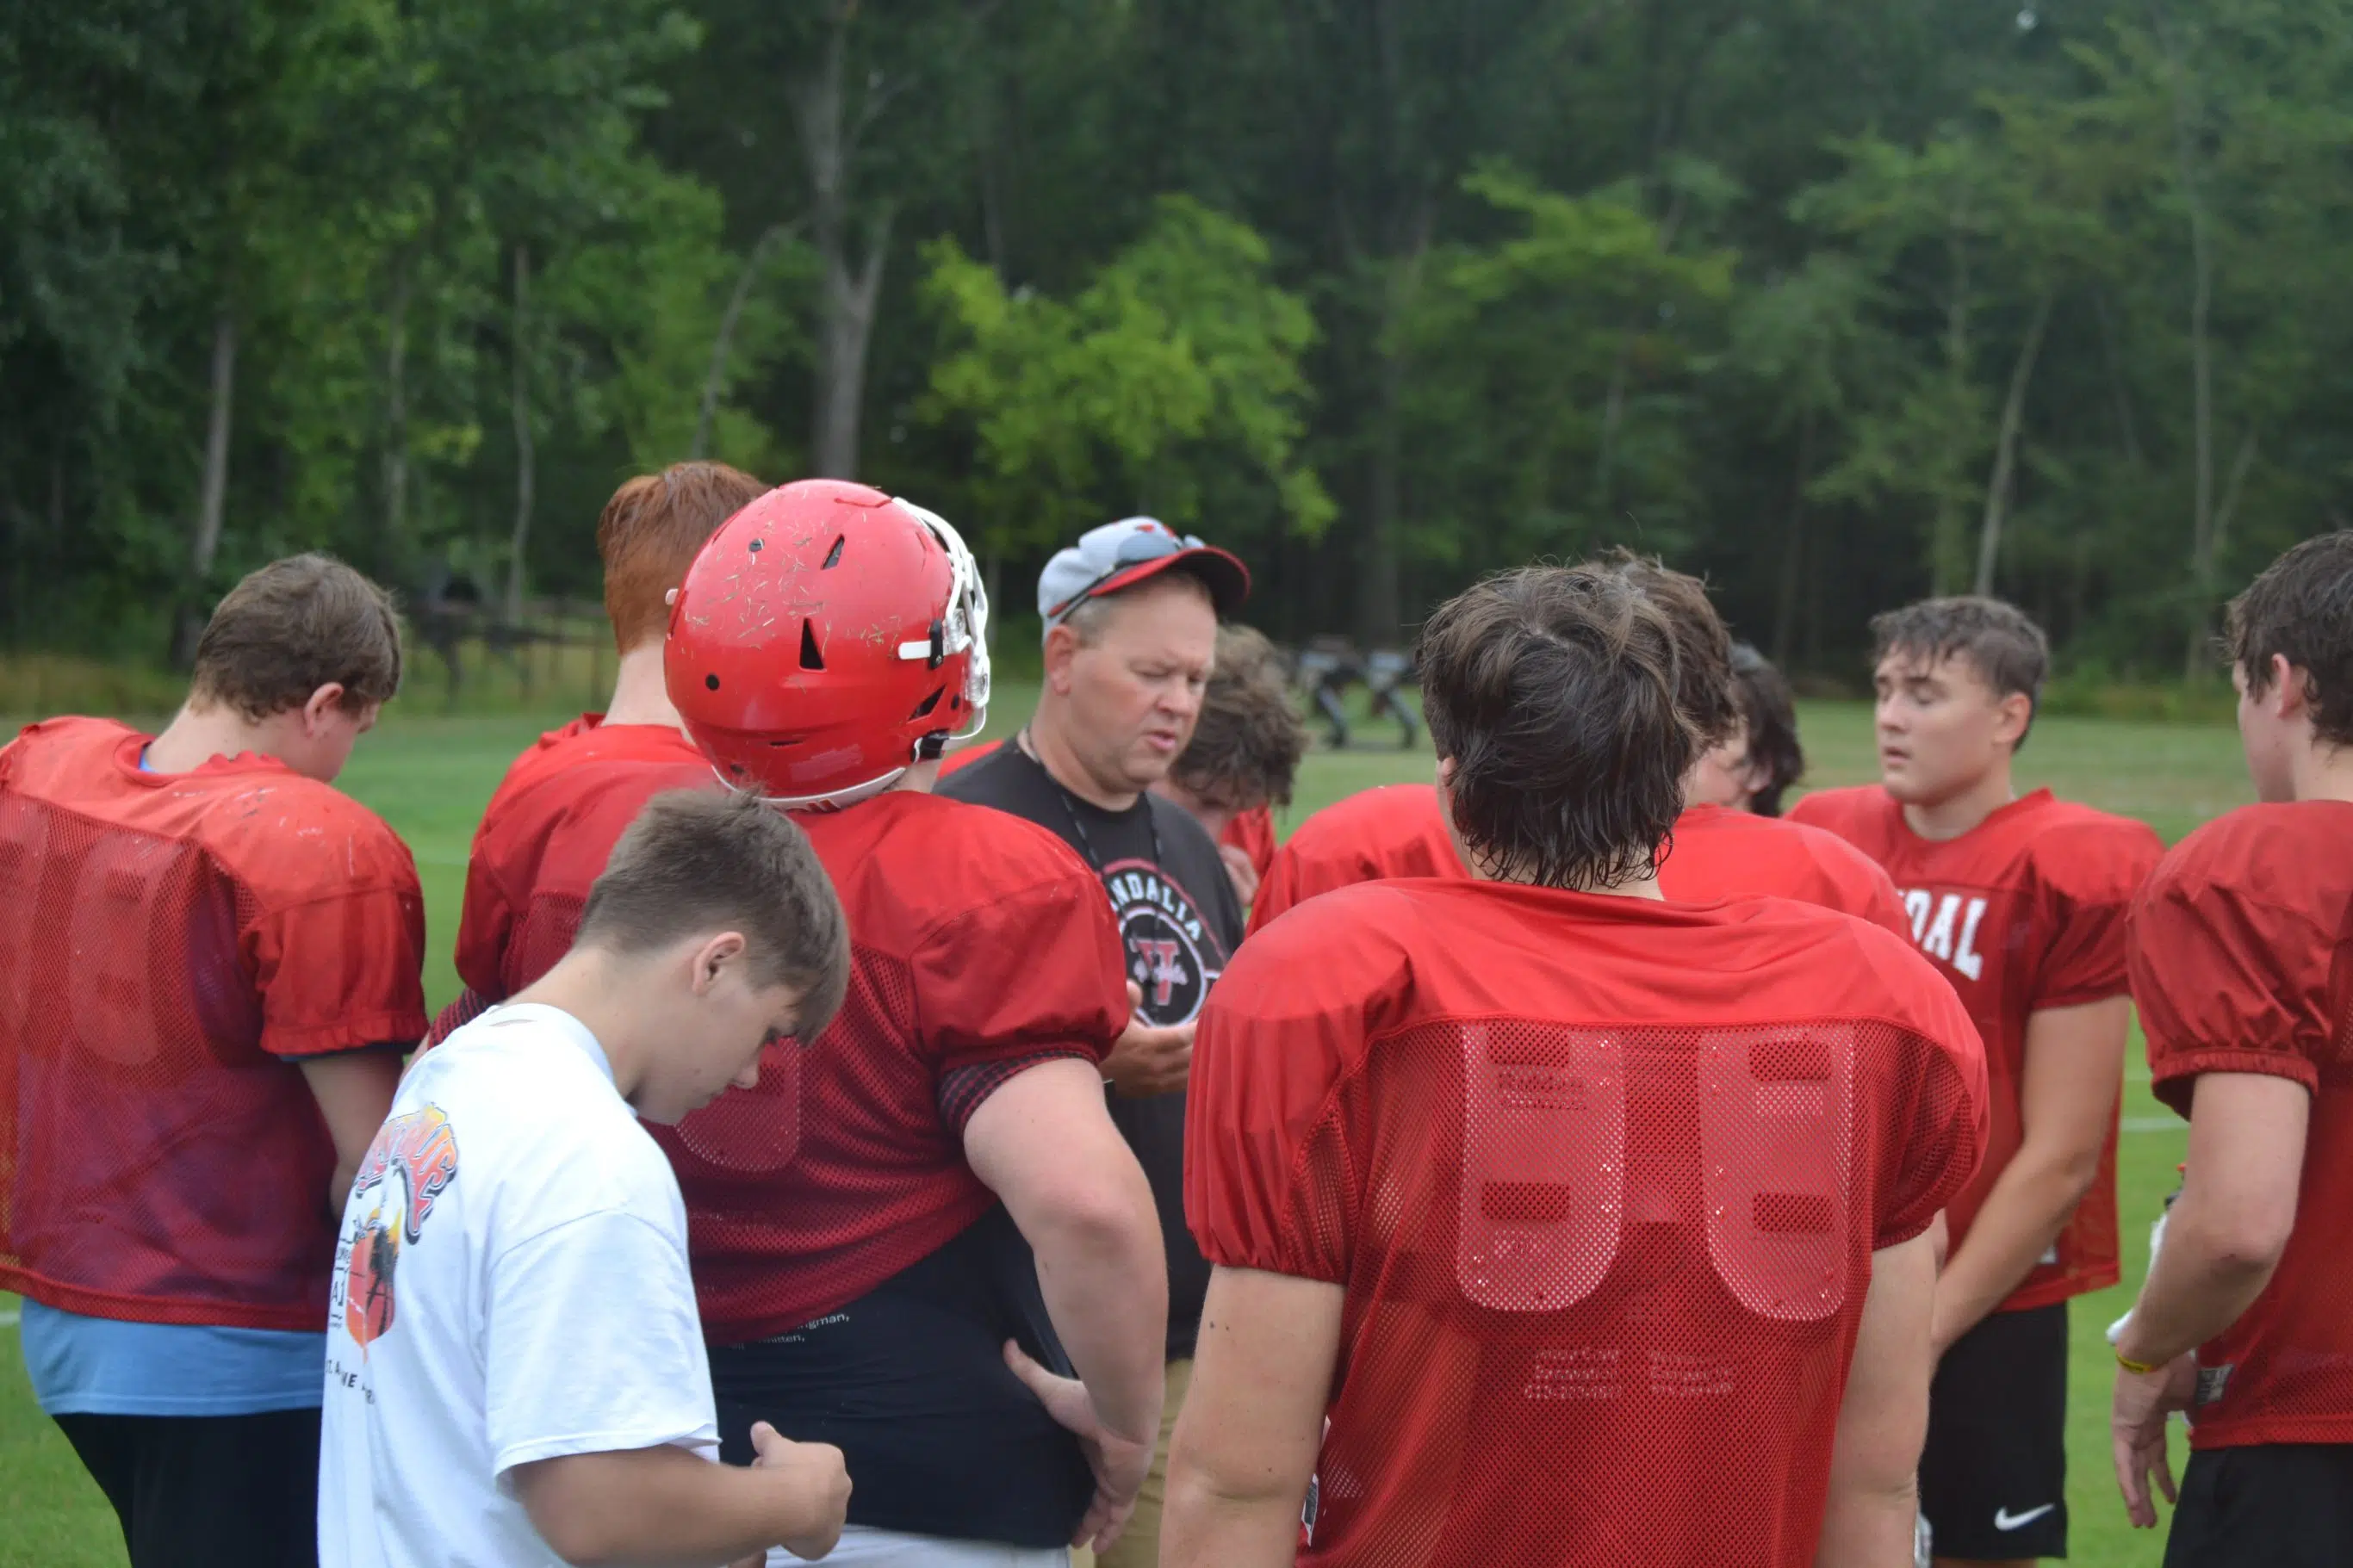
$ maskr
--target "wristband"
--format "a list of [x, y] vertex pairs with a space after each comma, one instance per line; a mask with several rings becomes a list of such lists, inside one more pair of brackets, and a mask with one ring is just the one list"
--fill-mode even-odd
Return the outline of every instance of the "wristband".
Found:
[[2149, 1363], [2138, 1362], [2128, 1357], [2118, 1348], [2115, 1352], [2116, 1362], [2126, 1372], [2137, 1375], [2147, 1375], [2162, 1369], [2163, 1363]]

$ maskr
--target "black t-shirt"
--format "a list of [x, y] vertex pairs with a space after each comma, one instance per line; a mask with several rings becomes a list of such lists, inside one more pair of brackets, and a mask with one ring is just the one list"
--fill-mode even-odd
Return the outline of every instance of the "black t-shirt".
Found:
[[[1148, 793], [1124, 812], [1108, 812], [1064, 791], [1017, 742], [1009, 742], [941, 782], [940, 795], [1005, 810], [1050, 829], [1069, 843], [1102, 877], [1118, 919], [1131, 979], [1144, 993], [1138, 1015], [1150, 1026], [1171, 1026], [1193, 1021], [1242, 936], [1245, 918], [1216, 845], [1190, 813]], [[1133, 1100], [1113, 1093], [1110, 1113], [1136, 1154], [1152, 1187], [1166, 1245], [1170, 1289], [1167, 1352], [1171, 1360], [1191, 1357], [1210, 1270], [1186, 1226], [1182, 1194], [1186, 1099], [1182, 1093]]]

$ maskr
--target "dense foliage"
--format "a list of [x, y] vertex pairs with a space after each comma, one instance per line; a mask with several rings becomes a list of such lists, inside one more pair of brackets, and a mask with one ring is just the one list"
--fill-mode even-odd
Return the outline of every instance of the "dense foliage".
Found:
[[1804, 668], [1849, 669], [1865, 610], [1911, 594], [1988, 584], [2044, 616], [2080, 668], [2150, 677], [2198, 663], [2220, 599], [2281, 545], [2353, 513], [2353, 0], [2021, 0], [2030, 8], [1872, 0], [16, 0], [0, 14], [0, 643], [160, 656], [226, 580], [273, 552], [327, 545], [420, 595], [459, 574], [498, 605], [593, 587], [596, 508], [625, 473], [702, 451], [776, 479], [838, 472], [902, 489], [959, 521], [1014, 591], [1054, 540], [1093, 520], [1146, 509], [1237, 545], [1260, 567], [1261, 624], [1395, 642], [1436, 596], [1491, 566], [1622, 541], [1708, 570], [1742, 631]]

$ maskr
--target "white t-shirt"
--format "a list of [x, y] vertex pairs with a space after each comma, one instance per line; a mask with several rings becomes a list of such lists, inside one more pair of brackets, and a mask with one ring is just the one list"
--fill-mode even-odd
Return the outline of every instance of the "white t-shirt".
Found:
[[548, 1005], [512, 1005], [485, 1014], [411, 1067], [354, 1182], [340, 1232], [328, 1328], [318, 1536], [322, 1568], [503, 1568], [559, 1563], [514, 1497], [509, 1472], [519, 1464], [565, 1455], [677, 1445], [715, 1459], [718, 1442], [712, 1392], [689, 1269], [684, 1205], [669, 1163], [617, 1093], [602, 1047], [576, 1018]]

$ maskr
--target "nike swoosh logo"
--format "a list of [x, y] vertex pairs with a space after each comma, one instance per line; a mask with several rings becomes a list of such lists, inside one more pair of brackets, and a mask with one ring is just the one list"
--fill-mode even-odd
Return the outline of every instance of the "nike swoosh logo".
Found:
[[2017, 1530], [2054, 1510], [2057, 1504], [2046, 1504], [2013, 1516], [2005, 1509], [1998, 1509], [1994, 1521], [1997, 1530], [2006, 1531]]

